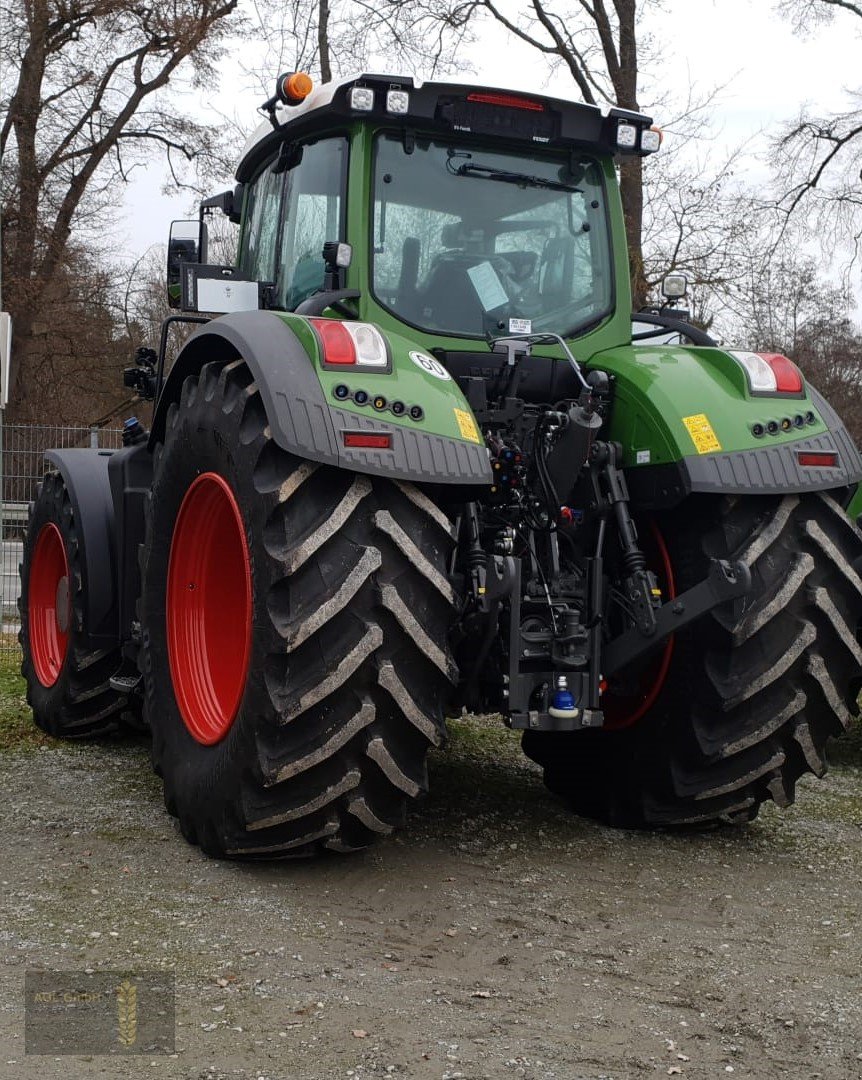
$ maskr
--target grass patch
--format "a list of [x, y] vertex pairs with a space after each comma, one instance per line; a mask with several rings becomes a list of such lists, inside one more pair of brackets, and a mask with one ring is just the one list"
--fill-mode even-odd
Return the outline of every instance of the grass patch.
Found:
[[830, 742], [828, 756], [830, 761], [838, 763], [857, 765], [862, 766], [862, 719], [853, 720], [847, 733], [840, 738]]
[[[20, 659], [15, 641], [15, 653], [0, 655], [0, 751], [35, 749], [45, 745], [55, 745], [56, 741], [39, 730], [34, 723], [32, 713], [26, 701], [25, 684], [20, 672]], [[7, 644], [5, 634], [3, 644]]]
[[[852, 721], [847, 732], [839, 738], [830, 740], [828, 750], [828, 761], [836, 763], [862, 766], [862, 715], [858, 719]], [[858, 708], [862, 713], [862, 693], [856, 701]]]
[[448, 719], [447, 726], [449, 740], [446, 752], [453, 757], [485, 758], [489, 761], [520, 764], [524, 761], [520, 747], [520, 734], [506, 727], [501, 716], [494, 714], [465, 714], [462, 718]]
[[527, 759], [521, 749], [521, 733], [507, 729], [499, 715], [468, 714], [461, 718], [447, 721], [448, 741], [444, 750], [431, 756], [429, 764], [431, 776], [431, 800], [440, 806], [458, 807], [469, 816], [484, 809], [490, 801], [524, 808], [533, 800], [538, 799], [545, 809], [549, 797], [544, 788], [538, 768]]

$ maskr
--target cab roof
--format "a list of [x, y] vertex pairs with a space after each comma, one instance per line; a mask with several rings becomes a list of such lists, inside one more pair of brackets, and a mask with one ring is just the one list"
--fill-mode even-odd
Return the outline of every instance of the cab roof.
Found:
[[[514, 143], [529, 143], [558, 148], [591, 149], [598, 153], [643, 155], [651, 151], [641, 148], [642, 133], [651, 127], [652, 119], [637, 112], [612, 108], [605, 114], [596, 106], [537, 94], [463, 83], [422, 82], [411, 76], [365, 73], [314, 86], [309, 95], [297, 105], [273, 104], [269, 119], [260, 125], [245, 146], [236, 175], [238, 182], [248, 181], [282, 144], [358, 121], [409, 131], [470, 134], [494, 137]], [[406, 110], [393, 112], [391, 92], [406, 94]], [[371, 108], [356, 108], [358, 96], [371, 103]], [[620, 127], [629, 129], [624, 146], [620, 138]], [[356, 90], [368, 90], [371, 94], [355, 95]]]

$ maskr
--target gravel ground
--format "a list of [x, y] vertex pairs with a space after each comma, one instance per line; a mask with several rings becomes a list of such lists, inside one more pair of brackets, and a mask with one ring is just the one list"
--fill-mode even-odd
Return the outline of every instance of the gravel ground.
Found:
[[[857, 1079], [862, 1075], [862, 935], [862, 770], [835, 766], [824, 782], [803, 783], [797, 806], [781, 814], [769, 808], [746, 830], [680, 835], [618, 833], [567, 815], [520, 756], [513, 735], [476, 721], [462, 721], [432, 769], [432, 792], [401, 835], [360, 856], [252, 865], [210, 861], [186, 844], [164, 810], [144, 742], [11, 750], [0, 754], [0, 1077], [7, 1078], [147, 1077], [330, 1080], [337, 1078], [622, 1078], [649, 1076]], [[24, 1054], [23, 985], [25, 969], [172, 969], [177, 985], [176, 1052], [173, 1056], [58, 1058]]]

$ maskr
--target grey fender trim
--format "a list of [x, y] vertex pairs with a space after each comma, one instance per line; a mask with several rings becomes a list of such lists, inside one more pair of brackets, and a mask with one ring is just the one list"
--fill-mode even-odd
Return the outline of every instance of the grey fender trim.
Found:
[[[790, 442], [770, 446], [766, 436], [763, 446], [750, 450], [685, 458], [692, 491], [704, 492], [780, 494], [841, 488], [858, 482], [862, 477], [862, 458], [838, 414], [820, 393], [808, 383], [808, 394], [829, 431]], [[837, 451], [839, 467], [831, 469], [803, 467], [797, 463], [798, 451]]]
[[809, 383], [808, 392], [811, 399], [836, 442], [841, 459], [845, 462], [854, 482], [862, 478], [862, 455], [851, 437], [839, 415], [823, 395]]
[[[634, 501], [647, 508], [669, 507], [677, 505], [691, 493], [781, 495], [791, 493], [848, 489], [862, 480], [862, 457], [837, 413], [821, 394], [809, 384], [807, 388], [812, 401], [829, 430], [785, 443], [771, 443], [767, 435], [760, 446], [748, 450], [689, 456], [665, 465], [634, 467], [627, 470], [628, 485]], [[797, 457], [799, 451], [836, 451], [840, 465], [835, 468], [800, 467]]]
[[108, 475], [108, 463], [113, 451], [84, 448], [48, 450], [44, 456], [60, 472], [70, 497], [76, 531], [80, 540], [83, 605], [86, 635], [95, 647], [114, 646], [118, 644], [118, 620], [115, 583], [114, 512]]
[[[687, 469], [691, 491], [731, 494], [775, 494], [836, 489], [858, 482], [862, 475], [858, 452], [847, 436], [848, 447], [831, 431], [792, 443], [743, 451], [705, 455], [699, 458], [687, 457], [683, 461]], [[796, 455], [800, 451], [837, 451], [842, 465], [836, 468], [815, 468], [799, 466]]]
[[190, 338], [179, 354], [167, 379], [154, 416], [150, 443], [163, 441], [167, 409], [171, 402], [179, 399], [183, 382], [208, 362], [242, 358], [250, 368], [257, 384], [275, 441], [285, 449], [317, 461], [338, 464], [335, 434], [323, 392], [304, 348], [292, 330], [273, 312], [255, 311], [226, 315], [201, 326]]
[[[257, 311], [229, 314], [205, 324], [193, 334], [179, 354], [167, 380], [154, 416], [150, 445], [163, 441], [167, 411], [171, 402], [179, 399], [183, 381], [209, 361], [241, 358], [248, 364], [260, 393], [274, 441], [282, 448], [301, 457], [355, 471], [422, 483], [476, 485], [489, 485], [492, 481], [486, 446], [431, 434], [421, 430], [350, 413], [328, 403], [310, 357], [292, 329], [273, 312]], [[343, 447], [342, 431], [390, 433], [393, 449], [385, 451], [357, 451]]]

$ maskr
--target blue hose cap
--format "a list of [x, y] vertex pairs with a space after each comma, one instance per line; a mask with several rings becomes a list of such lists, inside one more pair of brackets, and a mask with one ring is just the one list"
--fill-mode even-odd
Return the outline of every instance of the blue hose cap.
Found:
[[562, 711], [569, 711], [575, 709], [575, 700], [573, 694], [567, 689], [559, 689], [555, 691], [552, 704], [553, 708]]
[[566, 676], [556, 676], [556, 688], [550, 705], [548, 709], [549, 715], [559, 719], [573, 720], [578, 717], [580, 711], [576, 705], [574, 696], [568, 688], [568, 681]]

